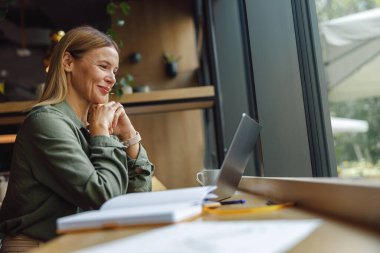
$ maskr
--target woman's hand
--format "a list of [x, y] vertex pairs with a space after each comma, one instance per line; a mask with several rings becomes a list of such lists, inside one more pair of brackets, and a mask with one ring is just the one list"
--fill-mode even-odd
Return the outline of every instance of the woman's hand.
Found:
[[[118, 107], [115, 113], [112, 124], [112, 134], [117, 135], [120, 140], [125, 141], [134, 137], [137, 133], [132, 124], [123, 106], [119, 103], [117, 103]], [[139, 150], [140, 147], [138, 143], [135, 144], [126, 149], [126, 151], [131, 158], [135, 158], [138, 156]]]
[[119, 103], [117, 103], [118, 107], [115, 113], [112, 123], [112, 134], [113, 134], [119, 137], [119, 139], [124, 140], [130, 139], [136, 135], [136, 132], [130, 120], [125, 111], [124, 107]]
[[115, 115], [115, 113], [118, 109], [120, 104], [113, 101], [107, 103], [94, 105], [90, 108], [88, 119], [90, 133], [92, 136], [103, 135], [108, 136], [112, 134], [113, 128], [112, 126]]
[[[116, 135], [121, 141], [125, 141], [135, 136], [136, 132], [130, 120], [121, 104], [113, 101], [104, 104], [100, 104], [94, 105], [90, 108], [90, 112], [88, 118], [90, 134], [93, 136], [100, 135], [104, 135], [108, 136], [112, 134]], [[139, 147], [138, 142], [137, 144], [130, 146], [126, 151], [131, 158], [137, 158], [139, 151]]]

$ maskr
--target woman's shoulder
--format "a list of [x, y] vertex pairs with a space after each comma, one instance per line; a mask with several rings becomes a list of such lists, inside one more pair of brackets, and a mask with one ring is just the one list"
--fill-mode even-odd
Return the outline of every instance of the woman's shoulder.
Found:
[[43, 133], [48, 135], [53, 134], [55, 135], [60, 133], [69, 129], [75, 129], [75, 126], [68, 116], [54, 106], [48, 105], [43, 105], [45, 106], [36, 107], [31, 110], [25, 119], [20, 129], [19, 134], [34, 135]]
[[44, 105], [33, 108], [29, 113], [24, 121], [23, 125], [36, 126], [40, 128], [47, 128], [47, 127], [60, 129], [63, 127], [67, 127], [71, 129], [80, 129], [85, 127], [81, 121], [70, 106], [65, 100], [61, 102], [53, 105]]
[[36, 126], [46, 128], [52, 127], [56, 127], [62, 125], [67, 125], [71, 128], [72, 123], [68, 116], [63, 112], [56, 107], [51, 105], [44, 105], [42, 106], [34, 107], [28, 114], [25, 119], [23, 123], [24, 128], [26, 126], [31, 127]]
[[37, 118], [53, 117], [54, 119], [54, 116], [59, 117], [61, 117], [65, 115], [59, 110], [55, 107], [51, 105], [44, 105], [42, 106], [34, 107], [28, 114], [25, 120], [25, 121], [39, 119]]

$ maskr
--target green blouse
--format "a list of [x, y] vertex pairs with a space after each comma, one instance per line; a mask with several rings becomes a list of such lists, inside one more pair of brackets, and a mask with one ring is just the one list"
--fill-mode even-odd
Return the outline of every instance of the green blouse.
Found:
[[140, 145], [140, 149], [137, 159], [132, 159], [127, 156], [123, 146], [116, 136], [98, 136], [92, 137], [66, 101], [52, 106], [44, 106], [33, 109], [26, 118], [17, 136], [14, 148], [10, 177], [7, 193], [0, 211], [0, 237], [3, 238], [7, 235], [24, 234], [42, 240], [48, 240], [56, 236], [56, 219], [68, 215], [84, 210], [98, 209], [105, 201], [113, 197], [130, 192], [151, 191], [151, 178], [154, 167], [148, 159], [145, 149]]

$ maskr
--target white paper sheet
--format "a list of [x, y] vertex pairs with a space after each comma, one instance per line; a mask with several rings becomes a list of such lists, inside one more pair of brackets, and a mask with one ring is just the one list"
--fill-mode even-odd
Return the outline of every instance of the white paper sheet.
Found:
[[227, 253], [237, 252], [241, 253], [250, 252], [271, 253], [286, 252], [297, 244], [311, 233], [315, 229], [319, 226], [320, 220], [272, 220], [270, 221], [235, 221], [213, 222], [192, 222], [173, 225], [151, 231], [126, 238], [99, 245], [76, 252], [79, 253], [92, 253], [109, 252], [116, 253], [120, 252], [159, 253], [193, 253], [197, 252], [214, 253]]
[[205, 186], [203, 187], [193, 187], [174, 189], [162, 191], [150, 192], [143, 192], [131, 193], [118, 196], [111, 199], [107, 201], [102, 205], [100, 209], [103, 210], [125, 208], [134, 208], [140, 206], [151, 206], [178, 203], [189, 203], [191, 204], [196, 203], [200, 204], [208, 194], [216, 188], [216, 186]]

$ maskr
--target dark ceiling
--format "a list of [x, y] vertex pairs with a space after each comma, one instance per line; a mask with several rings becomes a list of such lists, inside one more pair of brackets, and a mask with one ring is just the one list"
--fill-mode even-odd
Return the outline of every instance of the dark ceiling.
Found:
[[30, 27], [45, 28], [54, 30], [58, 29], [62, 29], [66, 31], [76, 26], [85, 24], [94, 26], [101, 30], [105, 31], [108, 27], [110, 23], [110, 20], [106, 13], [106, 5], [111, 0], [62, 0], [58, 1], [48, 0], [15, 0], [8, 8], [6, 19], [19, 26], [21, 25], [21, 16], [24, 11], [25, 22], [24, 23], [26, 28]]
[[67, 31], [72, 28], [84, 24], [93, 26], [105, 32], [110, 25], [110, 19], [106, 12], [106, 5], [111, 0], [0, 0], [0, 10], [7, 10], [5, 19], [0, 21], [0, 70], [6, 73], [6, 79], [5, 84], [6, 96], [0, 95], [0, 101], [15, 100], [28, 100], [35, 99], [35, 91], [37, 86], [45, 80], [45, 71], [41, 60], [46, 56], [47, 50], [51, 43], [50, 35], [52, 31], [61, 30]]

